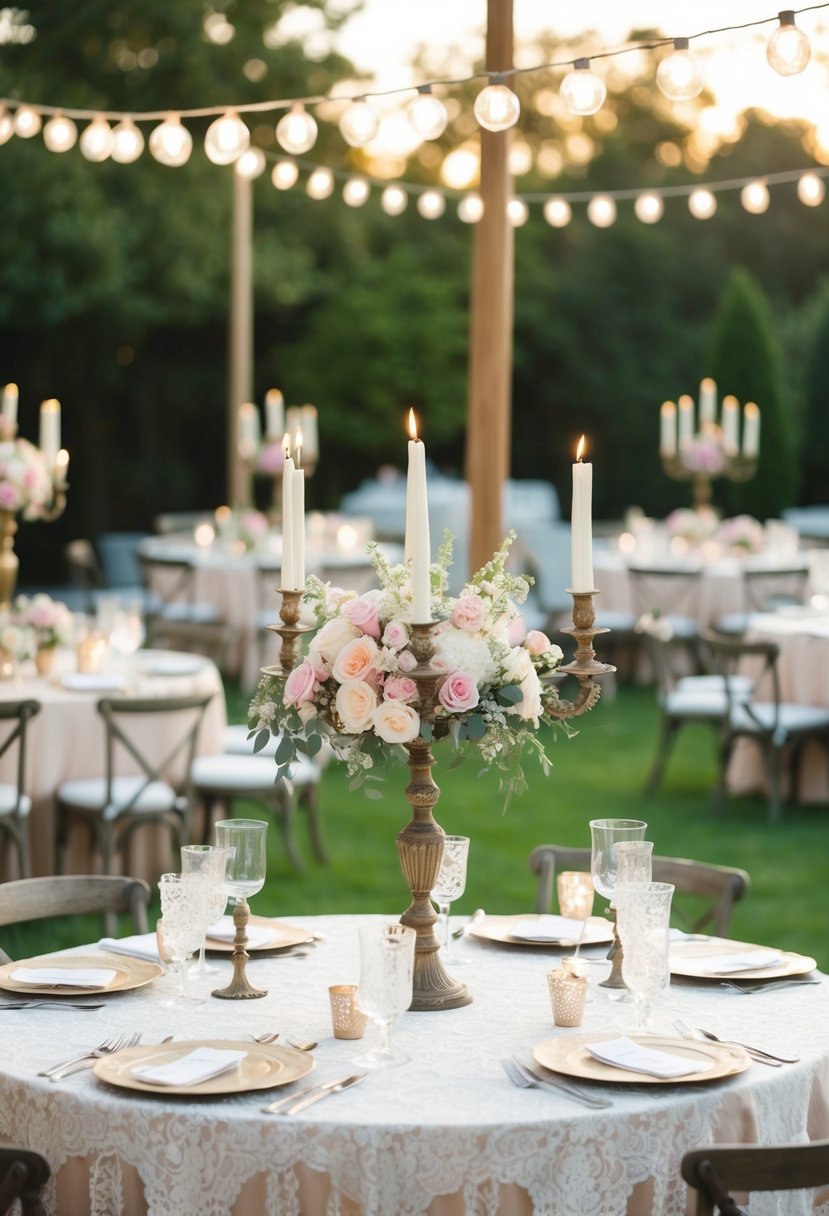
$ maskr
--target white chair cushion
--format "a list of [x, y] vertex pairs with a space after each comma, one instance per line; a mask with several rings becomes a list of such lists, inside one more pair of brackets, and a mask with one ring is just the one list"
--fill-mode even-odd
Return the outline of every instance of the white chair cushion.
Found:
[[[12, 785], [0, 784], [0, 817], [13, 814], [17, 803], [17, 787]], [[27, 816], [31, 809], [31, 799], [26, 795], [22, 795], [20, 802], [19, 812], [21, 817]]]
[[663, 709], [672, 717], [697, 718], [704, 719], [725, 717], [728, 709], [727, 699], [724, 691], [713, 689], [690, 692], [677, 689], [666, 696], [662, 702]]
[[[223, 754], [197, 758], [191, 768], [191, 782], [196, 790], [204, 792], [226, 790], [240, 793], [247, 792], [269, 792], [276, 783], [276, 767], [272, 757]], [[319, 782], [319, 770], [308, 758], [300, 757], [294, 767], [290, 782], [297, 787]]]
[[212, 605], [204, 603], [174, 603], [163, 605], [159, 614], [163, 620], [172, 623], [195, 624], [208, 624], [217, 623], [220, 619], [219, 613]]
[[681, 677], [677, 682], [676, 691], [689, 693], [702, 692], [708, 693], [714, 691], [722, 692], [724, 680], [729, 684], [733, 696], [746, 698], [751, 694], [752, 682], [749, 677], [740, 675], [731, 675], [726, 677], [716, 674], [706, 674], [708, 675], [689, 676]]
[[107, 785], [105, 778], [93, 778], [66, 782], [59, 786], [57, 793], [58, 801], [66, 805], [84, 811], [101, 811], [105, 820], [115, 820], [126, 808], [130, 814], [157, 814], [176, 808], [177, 793], [168, 783], [161, 781], [151, 781], [141, 793], [134, 804], [127, 805], [146, 779], [139, 776], [116, 777], [112, 784], [112, 805], [106, 806]]
[[[825, 730], [829, 733], [829, 710], [820, 707], [781, 703], [777, 717], [777, 736], [779, 741], [794, 733]], [[753, 718], [742, 705], [734, 708], [731, 717], [732, 729], [751, 733], [772, 731], [775, 719], [774, 703], [756, 702], [751, 705]]]

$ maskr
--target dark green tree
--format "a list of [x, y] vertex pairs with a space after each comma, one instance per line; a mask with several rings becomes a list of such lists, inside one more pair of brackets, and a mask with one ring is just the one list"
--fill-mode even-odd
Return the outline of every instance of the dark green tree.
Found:
[[829, 499], [829, 379], [829, 281], [824, 281], [817, 295], [813, 324], [807, 347], [803, 394], [804, 408], [800, 461], [803, 472], [803, 485], [801, 500], [807, 504], [825, 504]]
[[798, 480], [795, 446], [796, 423], [790, 397], [784, 386], [781, 349], [775, 333], [768, 303], [759, 285], [744, 268], [736, 268], [731, 275], [717, 314], [709, 366], [721, 396], [734, 395], [741, 403], [756, 402], [761, 412], [761, 438], [757, 474], [752, 480], [734, 485], [719, 498], [732, 510], [746, 511], [761, 518], [773, 517], [794, 504]]

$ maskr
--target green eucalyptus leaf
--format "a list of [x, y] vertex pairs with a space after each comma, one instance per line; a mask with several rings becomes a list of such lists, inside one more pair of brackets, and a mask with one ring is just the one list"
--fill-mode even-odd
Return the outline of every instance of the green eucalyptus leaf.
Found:
[[515, 705], [522, 701], [523, 697], [523, 692], [517, 685], [507, 685], [499, 689], [496, 698], [499, 704], [504, 705]]
[[486, 733], [486, 724], [481, 716], [477, 714], [473, 714], [469, 718], [466, 723], [468, 738], [476, 742], [483, 738]]
[[269, 729], [264, 729], [259, 731], [256, 735], [252, 751], [253, 749], [254, 754], [261, 752], [268, 743], [271, 737]]
[[310, 758], [314, 756], [320, 751], [322, 745], [322, 738], [317, 734], [311, 734], [305, 739], [304, 749]]
[[295, 758], [295, 749], [293, 739], [287, 734], [283, 734], [278, 743], [275, 752], [275, 758], [280, 765], [287, 765]]

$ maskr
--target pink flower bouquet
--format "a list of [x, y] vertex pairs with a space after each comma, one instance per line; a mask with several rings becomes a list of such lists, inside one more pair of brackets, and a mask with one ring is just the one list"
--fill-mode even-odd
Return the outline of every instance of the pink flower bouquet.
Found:
[[[304, 599], [312, 606], [319, 626], [304, 656], [286, 677], [265, 676], [251, 704], [248, 729], [262, 747], [271, 733], [281, 737], [276, 753], [278, 776], [288, 776], [299, 752], [315, 755], [326, 738], [336, 755], [347, 763], [353, 787], [381, 780], [375, 771], [387, 761], [406, 760], [404, 745], [417, 739], [448, 738], [461, 755], [474, 751], [489, 765], [497, 767], [508, 798], [526, 787], [521, 762], [525, 746], [534, 751], [546, 772], [550, 767], [536, 729], [553, 721], [547, 711], [559, 702], [554, 686], [543, 678], [558, 668], [563, 652], [538, 630], [525, 633], [519, 626], [517, 605], [526, 599], [530, 580], [505, 571], [512, 533], [489, 563], [473, 577], [457, 598], [444, 595], [452, 541], [445, 541], [438, 563], [432, 567], [432, 617], [439, 622], [434, 632], [435, 651], [430, 666], [441, 674], [436, 685], [437, 703], [429, 721], [421, 719], [417, 681], [410, 675], [418, 663], [410, 646], [411, 603], [410, 570], [404, 565], [390, 566], [375, 545], [368, 546], [381, 586], [362, 595], [344, 592], [310, 577]], [[364, 786], [369, 797], [381, 796], [375, 785]]]
[[0, 509], [20, 513], [27, 520], [35, 520], [41, 517], [53, 498], [53, 483], [44, 457], [41, 451], [25, 439], [18, 438], [0, 443]]
[[52, 647], [71, 644], [74, 634], [74, 621], [72, 613], [64, 602], [52, 599], [48, 594], [39, 593], [30, 598], [24, 595], [16, 597], [13, 604], [13, 615], [18, 624], [31, 629], [37, 646]]

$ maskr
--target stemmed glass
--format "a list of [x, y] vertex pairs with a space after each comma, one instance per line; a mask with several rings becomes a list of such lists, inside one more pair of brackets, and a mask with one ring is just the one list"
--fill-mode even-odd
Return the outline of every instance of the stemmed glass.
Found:
[[[624, 841], [642, 841], [648, 824], [644, 821], [629, 819], [600, 819], [590, 821], [591, 839], [591, 872], [595, 889], [609, 901], [612, 910], [616, 883], [618, 858], [617, 845]], [[617, 930], [614, 926], [614, 940], [608, 955], [613, 964], [610, 975], [599, 985], [610, 988], [625, 988], [620, 972], [621, 959], [620, 955], [621, 945]]]
[[266, 843], [267, 821], [232, 819], [215, 823], [216, 845], [230, 849], [232, 854], [227, 863], [225, 882], [227, 895], [235, 900], [233, 918], [236, 931], [233, 954], [233, 978], [230, 985], [223, 989], [214, 990], [213, 996], [231, 999], [242, 999], [266, 996], [267, 992], [251, 985], [245, 974], [247, 936], [246, 928], [250, 915], [246, 899], [262, 889], [266, 874]]
[[637, 1012], [637, 1031], [651, 1030], [650, 1019], [653, 1002], [670, 983], [669, 949], [669, 925], [674, 885], [660, 882], [626, 882], [617, 884], [616, 895], [618, 926], [623, 948], [621, 969], [624, 981], [633, 996]]
[[206, 962], [205, 957], [207, 929], [223, 914], [228, 898], [226, 882], [226, 873], [231, 854], [230, 848], [214, 845], [187, 845], [181, 847], [182, 874], [202, 875], [204, 879], [204, 928], [198, 960], [190, 967], [190, 975], [219, 974], [220, 969]]
[[407, 1063], [412, 1058], [390, 1045], [390, 1028], [395, 1019], [410, 1006], [412, 1000], [414, 955], [417, 935], [414, 929], [400, 924], [363, 926], [359, 931], [360, 953], [360, 976], [356, 999], [359, 1009], [379, 1025], [381, 1038], [379, 1046], [355, 1059], [354, 1063], [360, 1067], [379, 1068]]
[[187, 997], [186, 986], [187, 961], [204, 939], [204, 878], [198, 875], [161, 874], [159, 882], [164, 943], [179, 979], [178, 989], [172, 998], [161, 1003], [167, 1005], [181, 1005]]
[[444, 958], [447, 963], [457, 964], [466, 961], [450, 953], [449, 911], [451, 903], [465, 892], [468, 852], [471, 838], [455, 835], [445, 835], [442, 861], [431, 894], [432, 900], [437, 904], [439, 913], [443, 919], [443, 946]]

